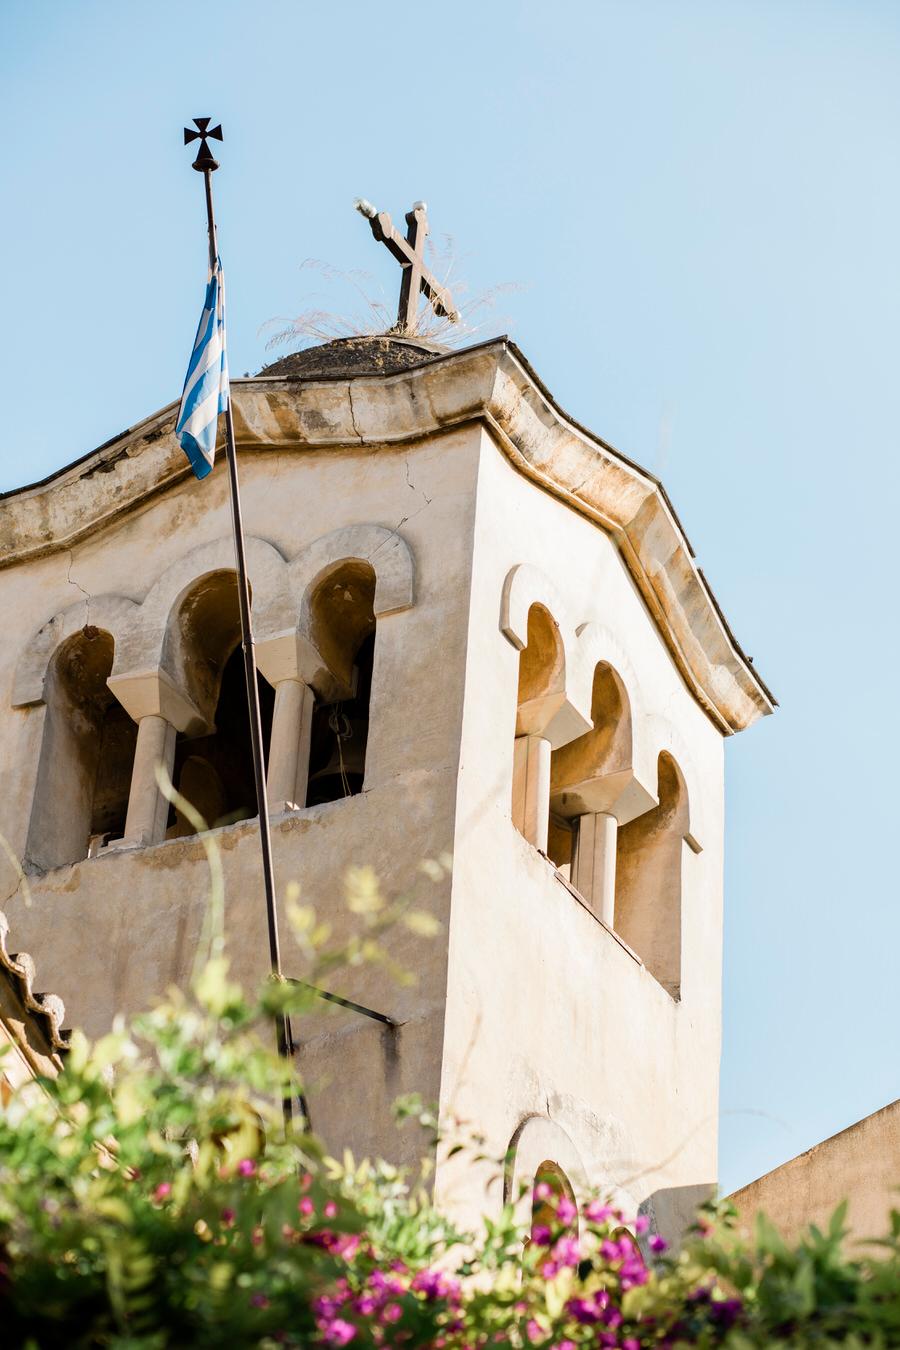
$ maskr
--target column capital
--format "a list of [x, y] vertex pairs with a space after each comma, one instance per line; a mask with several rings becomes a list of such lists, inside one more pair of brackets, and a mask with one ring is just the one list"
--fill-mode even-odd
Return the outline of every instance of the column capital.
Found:
[[266, 680], [274, 687], [287, 679], [309, 686], [325, 704], [352, 697], [353, 689], [333, 671], [310, 639], [294, 628], [267, 636], [255, 643], [256, 664]]
[[169, 673], [160, 667], [126, 672], [108, 677], [107, 686], [136, 723], [146, 716], [160, 716], [178, 731], [194, 736], [212, 733], [213, 728], [184, 689], [180, 688]]

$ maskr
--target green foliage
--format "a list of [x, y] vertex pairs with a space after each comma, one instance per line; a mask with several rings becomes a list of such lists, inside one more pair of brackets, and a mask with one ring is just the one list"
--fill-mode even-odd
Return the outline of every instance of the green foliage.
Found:
[[[392, 1346], [469, 1350], [498, 1346], [571, 1350], [584, 1345], [640, 1350], [644, 1347], [888, 1347], [900, 1345], [900, 1214], [876, 1256], [847, 1256], [842, 1209], [824, 1233], [814, 1228], [790, 1246], [762, 1219], [751, 1244], [741, 1241], [727, 1207], [709, 1208], [676, 1257], [637, 1220], [640, 1245], [621, 1233], [622, 1216], [597, 1200], [585, 1201], [578, 1219], [569, 1199], [542, 1195], [552, 1221], [524, 1234], [510, 1206], [491, 1216], [477, 1234], [459, 1232], [429, 1201], [427, 1165], [419, 1177], [406, 1177], [386, 1163], [326, 1158], [315, 1138], [284, 1125], [282, 1102], [300, 1086], [272, 1048], [272, 1011], [307, 1012], [316, 995], [310, 985], [269, 984], [250, 1001], [232, 981], [215, 935], [189, 995], [173, 992], [157, 1007], [92, 1044], [76, 1033], [63, 1075], [20, 1090], [0, 1115], [0, 1344], [44, 1350], [161, 1350], [166, 1347]], [[353, 873], [348, 890], [361, 928], [341, 960], [383, 960], [378, 939], [388, 923], [405, 922], [416, 933], [432, 924], [384, 902], [370, 872]], [[294, 895], [291, 904], [297, 933], [310, 958], [310, 978], [336, 964], [333, 954], [321, 955], [328, 933]], [[430, 1145], [437, 1123], [415, 1098], [405, 1098], [397, 1112]]]

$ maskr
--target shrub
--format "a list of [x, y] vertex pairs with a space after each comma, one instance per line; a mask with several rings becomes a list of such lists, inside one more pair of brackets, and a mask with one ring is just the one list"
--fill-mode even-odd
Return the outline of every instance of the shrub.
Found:
[[216, 955], [199, 975], [190, 996], [177, 995], [92, 1045], [76, 1033], [64, 1074], [14, 1098], [0, 1120], [0, 1324], [7, 1346], [154, 1350], [158, 1347], [394, 1346], [439, 1348], [608, 1346], [628, 1350], [652, 1346], [895, 1346], [900, 1344], [900, 1216], [880, 1258], [844, 1256], [840, 1211], [826, 1234], [814, 1230], [791, 1248], [763, 1221], [746, 1247], [723, 1209], [706, 1211], [683, 1249], [674, 1256], [637, 1221], [636, 1239], [622, 1234], [623, 1217], [595, 1198], [581, 1206], [580, 1234], [572, 1201], [559, 1199], [552, 1222], [523, 1234], [508, 1207], [475, 1234], [461, 1233], [431, 1205], [422, 1180], [406, 1179], [388, 1164], [327, 1159], [313, 1138], [284, 1128], [282, 1097], [299, 1089], [290, 1071], [267, 1046], [273, 1006], [306, 1006], [310, 991], [269, 986], [254, 1004], [229, 982], [225, 960]]

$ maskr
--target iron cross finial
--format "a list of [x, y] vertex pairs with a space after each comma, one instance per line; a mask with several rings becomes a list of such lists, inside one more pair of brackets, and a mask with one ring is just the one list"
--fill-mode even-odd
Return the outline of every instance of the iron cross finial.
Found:
[[375, 239], [384, 243], [403, 270], [397, 322], [394, 331], [408, 335], [416, 331], [419, 296], [423, 292], [437, 315], [458, 323], [460, 317], [449, 292], [441, 286], [424, 265], [424, 244], [428, 234], [427, 207], [425, 202], [416, 202], [406, 215], [407, 233], [405, 238], [396, 230], [388, 213], [380, 212], [365, 199], [358, 199], [355, 204], [357, 210], [368, 219]]
[[215, 171], [219, 166], [212, 154], [208, 144], [209, 137], [222, 142], [223, 136], [221, 124], [211, 128], [209, 124], [211, 119], [207, 117], [193, 119], [196, 130], [184, 127], [184, 145], [188, 144], [195, 140], [200, 139], [201, 143], [195, 160], [191, 166], [200, 172]]

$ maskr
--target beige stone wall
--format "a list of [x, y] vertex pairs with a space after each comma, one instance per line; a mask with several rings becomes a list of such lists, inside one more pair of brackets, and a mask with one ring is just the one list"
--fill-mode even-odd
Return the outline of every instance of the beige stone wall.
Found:
[[[531, 1117], [543, 1133], [553, 1123], [546, 1146], [567, 1149], [583, 1180], [612, 1189], [630, 1210], [649, 1204], [665, 1230], [677, 1228], [715, 1178], [720, 1009], [723, 799], [723, 740], [685, 689], [608, 536], [546, 494], [536, 492], [513, 470], [485, 432], [479, 484], [455, 855], [442, 1102], [444, 1114], [480, 1124], [492, 1152], [501, 1154]], [[615, 634], [639, 686], [641, 702], [633, 712], [655, 747], [673, 750], [690, 786], [692, 827], [703, 852], [683, 848], [683, 972], [681, 1001], [676, 1002], [636, 959], [566, 888], [550, 863], [511, 825], [510, 806], [518, 653], [499, 630], [499, 603], [506, 573], [519, 562], [532, 565], [549, 579], [576, 624], [597, 621]], [[444, 1198], [470, 1210], [482, 1200], [463, 1169], [449, 1167], [442, 1180]]]
[[[376, 526], [368, 556], [378, 572], [381, 550], [410, 551], [415, 595], [378, 619], [365, 785], [360, 796], [275, 817], [273, 839], [279, 890], [292, 879], [334, 925], [336, 941], [348, 930], [340, 880], [349, 863], [374, 865], [390, 895], [421, 886], [420, 859], [454, 853], [454, 875], [429, 890], [443, 933], [429, 942], [397, 929], [392, 955], [419, 979], [403, 988], [372, 966], [334, 976], [332, 989], [392, 1018], [391, 1028], [345, 1011], [298, 1028], [314, 1126], [330, 1145], [414, 1160], [422, 1140], [392, 1130], [390, 1101], [411, 1090], [481, 1134], [495, 1157], [514, 1149], [508, 1175], [453, 1159], [437, 1175], [441, 1201], [469, 1220], [550, 1159], [577, 1185], [608, 1187], [630, 1211], [642, 1206], [671, 1237], [715, 1180], [722, 922], [723, 736], [770, 710], [773, 703], [721, 620], [660, 486], [563, 417], [510, 344], [496, 343], [430, 362], [401, 375], [317, 384], [264, 378], [239, 385], [236, 410], [254, 612], [290, 629], [304, 601], [297, 559], [315, 560], [316, 541], [343, 527]], [[125, 437], [127, 445], [0, 505], [0, 601], [10, 637], [0, 650], [0, 762], [10, 768], [0, 804], [0, 827], [20, 858], [26, 850], [46, 719], [39, 688], [55, 640], [88, 624], [107, 627], [117, 643], [111, 687], [133, 716], [155, 716], [143, 689], [143, 665], [164, 628], [168, 590], [189, 583], [202, 565], [229, 566], [227, 483], [222, 468], [202, 484], [187, 476], [162, 413]], [[543, 603], [564, 636], [562, 686], [526, 710], [541, 741], [541, 719], [552, 715], [554, 747], [590, 728], [592, 671], [601, 659], [612, 665], [631, 706], [631, 757], [618, 778], [632, 817], [655, 806], [659, 754], [675, 760], [688, 798], [674, 841], [671, 894], [680, 894], [681, 970], [659, 981], [512, 823], [512, 784], [520, 654], [531, 600]], [[202, 841], [185, 837], [31, 873], [31, 907], [1, 860], [0, 884], [17, 936], [38, 957], [43, 979], [65, 999], [72, 1023], [101, 1033], [117, 1011], [134, 1011], [190, 975], [205, 909], [208, 869]], [[256, 828], [247, 821], [214, 832], [225, 865], [227, 944], [236, 976], [252, 983], [268, 969]], [[172, 715], [201, 724], [209, 711], [178, 696]], [[299, 955], [285, 932], [285, 972], [304, 976]], [[43, 818], [74, 810], [63, 790]], [[549, 767], [547, 743], [533, 747], [542, 773]]]
[[[311, 456], [278, 452], [241, 456], [246, 533], [265, 539], [289, 559], [311, 541], [342, 525], [373, 522], [401, 532], [415, 563], [415, 605], [379, 620], [365, 788], [361, 795], [275, 819], [273, 830], [276, 875], [281, 895], [290, 880], [300, 881], [304, 901], [319, 906], [335, 926], [336, 943], [347, 930], [341, 877], [350, 864], [372, 864], [390, 896], [417, 888], [445, 921], [450, 888], [421, 882], [418, 863], [452, 850], [478, 436], [465, 429], [407, 451], [336, 450]], [[29, 877], [32, 905], [7, 903], [18, 939], [38, 956], [43, 979], [65, 999], [72, 1022], [98, 1035], [117, 1011], [132, 1012], [189, 977], [206, 903], [209, 870], [201, 841], [191, 838], [100, 856]], [[202, 485], [190, 479], [74, 549], [0, 571], [0, 608], [17, 616], [16, 638], [0, 650], [0, 680], [5, 706], [0, 721], [0, 761], [17, 766], [0, 805], [2, 830], [20, 855], [24, 849], [41, 741], [44, 708], [9, 709], [14, 672], [36, 628], [72, 601], [116, 591], [139, 603], [160, 575], [188, 551], [228, 534], [229, 524], [225, 474], [221, 471]], [[401, 1023], [396, 1032], [343, 1012], [314, 1027], [299, 1027], [315, 1124], [335, 1146], [393, 1152], [389, 1105], [398, 1092], [415, 1090], [438, 1100], [445, 979], [445, 940], [422, 940], [399, 928], [391, 939], [394, 959], [419, 977], [415, 988], [401, 988], [376, 967], [335, 975], [333, 988]], [[265, 976], [268, 955], [256, 829], [249, 821], [215, 832], [225, 862], [228, 947], [236, 976], [249, 984]], [[305, 971], [282, 918], [285, 973], [300, 976]], [[6, 894], [17, 888], [12, 870], [3, 879]], [[340, 1047], [336, 1057], [320, 1053], [320, 1043]], [[415, 1151], [415, 1138], [406, 1131], [402, 1147]]]
[[854, 1240], [884, 1237], [889, 1231], [891, 1209], [900, 1209], [900, 1099], [787, 1162], [731, 1195], [745, 1228], [749, 1228], [757, 1213], [764, 1212], [786, 1238], [795, 1239], [808, 1224], [824, 1227], [840, 1202], [848, 1200], [847, 1222]]

